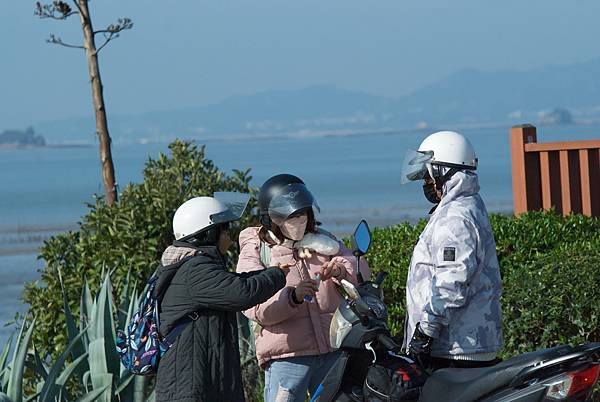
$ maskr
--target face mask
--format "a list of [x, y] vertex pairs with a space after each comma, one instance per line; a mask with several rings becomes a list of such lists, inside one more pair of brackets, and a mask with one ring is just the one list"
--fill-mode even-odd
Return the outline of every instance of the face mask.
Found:
[[219, 250], [222, 255], [226, 255], [232, 243], [231, 239], [227, 230], [226, 229], [221, 231], [218, 241], [217, 245]]
[[438, 194], [434, 182], [426, 182], [423, 186], [423, 192], [425, 196], [428, 201], [434, 204], [438, 204], [441, 200], [441, 199]]
[[299, 216], [286, 219], [280, 227], [282, 234], [287, 238], [296, 241], [302, 240], [304, 236], [306, 229], [308, 221], [308, 216], [305, 214]]

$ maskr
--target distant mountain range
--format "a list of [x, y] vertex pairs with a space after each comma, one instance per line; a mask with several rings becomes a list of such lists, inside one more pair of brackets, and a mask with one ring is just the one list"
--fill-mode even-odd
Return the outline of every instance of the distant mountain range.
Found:
[[[527, 122], [536, 123], [560, 123], [565, 115], [567, 121], [583, 122], [600, 121], [600, 58], [591, 61], [565, 66], [551, 66], [531, 71], [500, 71], [488, 72], [473, 70], [460, 71], [408, 95], [396, 99], [328, 86], [316, 86], [298, 90], [273, 90], [246, 96], [236, 96], [216, 104], [199, 107], [131, 115], [108, 115], [111, 134], [115, 142], [169, 141], [175, 138], [205, 138], [247, 136], [347, 134], [359, 132], [404, 130], [418, 128], [505, 125]], [[89, 117], [38, 124], [35, 128], [51, 143], [65, 142], [94, 143], [94, 119]]]

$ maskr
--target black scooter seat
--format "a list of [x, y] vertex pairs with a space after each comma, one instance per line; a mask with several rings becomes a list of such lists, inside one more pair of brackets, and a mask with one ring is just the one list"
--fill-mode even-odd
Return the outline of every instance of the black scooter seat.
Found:
[[495, 390], [508, 384], [523, 369], [545, 360], [554, 358], [572, 351], [571, 346], [558, 346], [553, 348], [541, 350], [519, 355], [494, 366], [482, 368], [460, 369], [453, 368], [437, 370], [428, 378], [418, 402], [466, 402], [475, 401], [485, 396]]

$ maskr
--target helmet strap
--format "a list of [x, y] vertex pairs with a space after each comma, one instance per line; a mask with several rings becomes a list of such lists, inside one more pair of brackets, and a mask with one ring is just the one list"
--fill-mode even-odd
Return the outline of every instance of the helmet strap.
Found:
[[[434, 212], [441, 201], [441, 197], [443, 196], [443, 186], [454, 174], [461, 169], [450, 167], [443, 175], [434, 177], [432, 184], [427, 184], [423, 185], [424, 194], [428, 201], [435, 204], [428, 213], [431, 214]], [[436, 169], [438, 173], [444, 168], [440, 165], [432, 165], [431, 170], [433, 173]], [[429, 187], [433, 185], [433, 188]]]
[[[450, 167], [444, 174], [440, 176], [434, 177], [435, 185], [436, 189], [441, 192], [442, 190], [443, 192], [443, 185], [456, 173], [461, 169], [459, 169], [454, 167]], [[442, 169], [445, 167], [442, 165], [436, 165], [437, 168]]]
[[271, 219], [268, 214], [261, 214], [260, 218], [260, 222], [261, 226], [265, 227], [265, 228], [270, 230], [272, 226], [272, 222]]

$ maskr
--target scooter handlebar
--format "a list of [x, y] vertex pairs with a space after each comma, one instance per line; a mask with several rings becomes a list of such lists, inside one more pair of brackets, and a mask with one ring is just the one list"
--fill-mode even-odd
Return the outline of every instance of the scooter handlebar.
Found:
[[380, 286], [388, 275], [388, 273], [383, 271], [379, 271], [381, 272], [378, 272], [375, 280], [374, 281], [378, 288]]
[[400, 350], [401, 348], [392, 338], [385, 334], [379, 334], [377, 337], [378, 342], [379, 342], [386, 348], [391, 351], [396, 352]]

